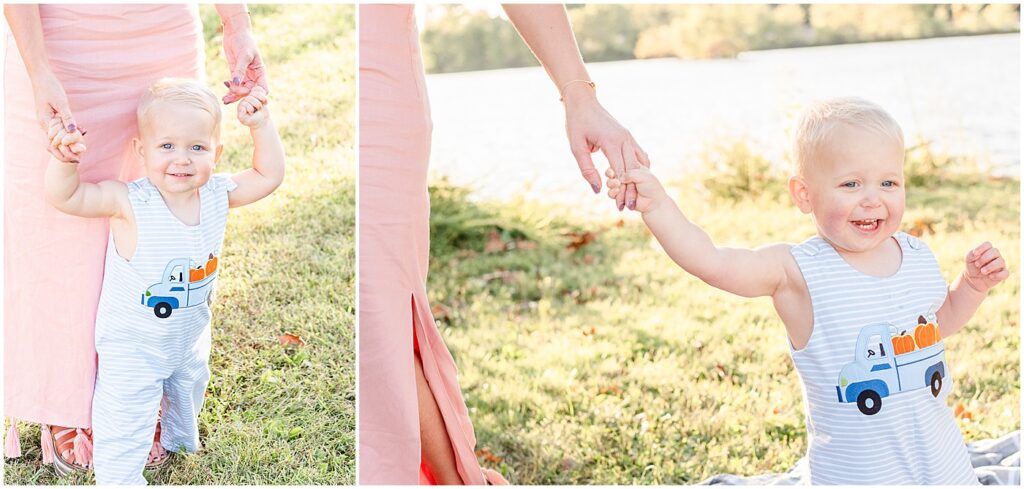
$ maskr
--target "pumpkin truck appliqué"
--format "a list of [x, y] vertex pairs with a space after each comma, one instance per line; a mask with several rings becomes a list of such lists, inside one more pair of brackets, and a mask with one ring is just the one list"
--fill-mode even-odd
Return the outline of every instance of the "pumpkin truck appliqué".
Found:
[[899, 393], [930, 387], [933, 396], [938, 398], [947, 370], [944, 354], [944, 345], [940, 340], [937, 327], [933, 316], [929, 322], [922, 316], [913, 337], [897, 332], [897, 328], [889, 323], [873, 324], [863, 328], [858, 336], [854, 361], [842, 368], [836, 388], [839, 402], [844, 403], [855, 402], [860, 412], [865, 415], [873, 415], [881, 411], [883, 398]]
[[142, 295], [141, 304], [152, 309], [157, 318], [163, 319], [169, 317], [175, 309], [198, 306], [208, 301], [217, 275], [217, 258], [211, 253], [210, 258], [203, 267], [192, 267], [193, 261], [188, 258], [181, 258], [170, 261], [164, 271], [162, 281], [149, 287]]

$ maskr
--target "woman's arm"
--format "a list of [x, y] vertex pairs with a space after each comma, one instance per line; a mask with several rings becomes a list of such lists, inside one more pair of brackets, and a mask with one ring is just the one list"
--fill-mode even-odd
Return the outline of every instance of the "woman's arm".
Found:
[[[598, 102], [594, 88], [589, 84], [590, 78], [585, 67], [564, 7], [560, 4], [542, 5], [506, 4], [504, 10], [523, 39], [543, 66], [558, 89], [566, 108], [566, 126], [571, 150], [579, 165], [583, 178], [589, 182], [595, 193], [600, 191], [602, 181], [589, 155], [600, 148], [617, 174], [621, 175], [626, 170], [650, 164], [647, 156], [628, 131], [617, 122]], [[619, 210], [628, 205], [631, 209], [635, 208], [636, 189], [631, 183], [616, 200]]]
[[252, 35], [252, 27], [250, 15], [245, 4], [217, 4], [215, 7], [223, 25], [223, 48], [231, 73], [231, 80], [226, 82], [229, 92], [223, 99], [224, 104], [230, 104], [246, 96], [254, 86], [261, 86], [265, 92], [269, 92], [269, 88], [264, 67], [255, 41]]
[[[52, 118], [58, 117], [67, 132], [72, 133], [80, 129], [76, 125], [72, 115], [66, 94], [60, 82], [54, 74], [45, 51], [43, 34], [38, 5], [27, 4], [9, 5], [4, 5], [4, 12], [22, 59], [26, 67], [32, 86], [36, 109], [37, 120], [42, 130], [46, 131]], [[62, 152], [59, 148], [49, 147], [48, 151], [55, 157], [65, 162], [75, 160], [76, 156], [70, 153]]]

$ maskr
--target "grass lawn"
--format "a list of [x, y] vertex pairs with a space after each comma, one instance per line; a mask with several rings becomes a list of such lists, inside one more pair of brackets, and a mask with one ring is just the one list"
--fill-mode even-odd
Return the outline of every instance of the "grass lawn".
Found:
[[[477, 433], [479, 460], [520, 484], [692, 484], [722, 472], [746, 475], [787, 471], [807, 450], [801, 385], [790, 359], [785, 333], [767, 298], [748, 300], [716, 290], [679, 269], [662, 251], [637, 218], [619, 222], [586, 222], [564, 210], [534, 202], [474, 202], [465, 191], [440, 181], [433, 186], [430, 297], [443, 334], [460, 368], [460, 379]], [[930, 186], [909, 189], [905, 229], [921, 226], [949, 282], [962, 270], [965, 252], [986, 239], [1000, 247], [1012, 272], [1010, 278], [995, 289], [965, 329], [945, 341], [955, 383], [949, 405], [965, 408], [958, 420], [967, 441], [999, 436], [1020, 427], [1019, 354], [1019, 180], [979, 177], [975, 175], [933, 177]], [[798, 243], [815, 233], [812, 222], [784, 198], [766, 194], [756, 200], [716, 200], [692, 187], [674, 184], [670, 190], [689, 218], [706, 228], [719, 245], [752, 246], [778, 241]], [[594, 206], [612, 204], [595, 196]]]
[[[250, 5], [256, 36], [271, 80], [271, 114], [281, 134], [288, 160], [286, 181], [271, 197], [245, 208], [231, 210], [213, 319], [212, 378], [199, 424], [204, 449], [195, 455], [173, 456], [167, 467], [146, 476], [151, 483], [191, 485], [281, 484], [340, 485], [355, 483], [354, 249], [355, 22], [353, 5]], [[7, 461], [4, 473], [7, 484], [91, 484], [92, 472], [58, 480], [50, 467], [41, 465], [38, 428], [21, 423], [23, 458]], [[252, 146], [247, 130], [236, 119], [234, 105], [225, 108], [223, 134], [225, 152], [217, 171], [234, 172], [250, 166]], [[220, 48], [219, 21], [212, 6], [200, 8], [206, 33], [208, 83], [218, 95], [225, 91], [222, 82], [230, 76]], [[283, 347], [277, 338], [288, 331], [304, 338], [306, 345]]]

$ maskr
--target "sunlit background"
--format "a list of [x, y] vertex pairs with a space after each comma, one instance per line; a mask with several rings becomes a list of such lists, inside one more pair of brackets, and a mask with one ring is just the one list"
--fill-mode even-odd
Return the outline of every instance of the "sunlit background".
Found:
[[[856, 94], [881, 104], [900, 121], [910, 145], [925, 143], [940, 151], [971, 157], [983, 170], [1001, 174], [1018, 174], [1020, 148], [1019, 5], [577, 5], [568, 7], [575, 33], [602, 103], [630, 131], [650, 155], [657, 174], [669, 179], [686, 178], [686, 173], [713, 146], [736, 140], [746, 141], [752, 151], [785, 169], [789, 130], [799, 109], [814, 98]], [[564, 135], [564, 117], [557, 91], [497, 6], [425, 5], [417, 9], [434, 123], [432, 174], [474, 187], [476, 195], [501, 198], [523, 195], [585, 207], [585, 214], [610, 215], [606, 206], [597, 204], [579, 175]]]

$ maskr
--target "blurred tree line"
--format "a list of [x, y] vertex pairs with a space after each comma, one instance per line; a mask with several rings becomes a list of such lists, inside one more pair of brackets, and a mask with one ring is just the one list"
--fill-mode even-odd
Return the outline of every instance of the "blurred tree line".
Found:
[[[567, 6], [580, 48], [587, 62], [666, 57], [691, 59], [733, 57], [744, 51], [821, 45], [1009, 32], [1020, 32], [1020, 4], [896, 4], [846, 5], [826, 4], [804, 5], [787, 4], [771, 5], [635, 5], [591, 4]], [[460, 5], [433, 5], [422, 33], [424, 64], [429, 73], [438, 73], [529, 66], [538, 64], [509, 21], [484, 11]]]

